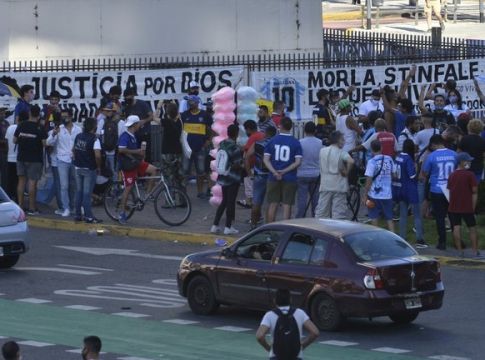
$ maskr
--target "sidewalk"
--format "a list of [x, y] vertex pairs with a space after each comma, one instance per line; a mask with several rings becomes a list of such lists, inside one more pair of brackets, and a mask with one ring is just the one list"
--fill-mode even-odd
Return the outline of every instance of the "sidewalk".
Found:
[[[127, 225], [122, 225], [110, 219], [105, 212], [102, 205], [93, 208], [94, 215], [98, 218], [103, 220], [102, 224], [93, 225], [82, 222], [74, 222], [72, 217], [63, 218], [54, 214], [54, 208], [44, 205], [40, 206], [41, 215], [29, 217], [28, 222], [30, 226], [67, 231], [76, 231], [95, 236], [100, 229], [98, 237], [107, 232], [114, 235], [148, 239], [161, 241], [184, 242], [209, 246], [213, 246], [216, 239], [221, 238], [225, 239], [230, 243], [234, 242], [238, 237], [211, 234], [210, 230], [216, 209], [209, 204], [208, 200], [203, 200], [196, 197], [194, 184], [188, 184], [188, 191], [192, 204], [192, 212], [188, 221], [180, 227], [171, 227], [164, 224], [156, 215], [152, 203], [148, 203], [142, 212], [135, 212]], [[456, 252], [450, 245], [446, 251], [436, 250], [433, 245], [426, 249], [419, 249], [418, 252], [422, 255], [437, 257], [443, 264], [455, 266], [479, 269], [485, 269], [485, 261], [456, 257]], [[236, 219], [234, 227], [241, 231], [239, 236], [245, 235], [249, 230], [250, 226], [248, 222], [250, 215], [250, 210], [236, 205]], [[244, 193], [241, 187], [238, 199], [244, 199]], [[281, 219], [281, 208], [277, 217]], [[223, 226], [225, 219], [224, 215], [221, 222]]]
[[[377, 7], [372, 8], [372, 32], [397, 33], [411, 35], [424, 35], [427, 28], [426, 21], [421, 10], [417, 27], [415, 24], [414, 14], [407, 10], [411, 10], [415, 8], [409, 5], [409, 0], [384, 0], [383, 4], [380, 8], [380, 27], [376, 28], [377, 24], [376, 15]], [[454, 7], [453, 2], [448, 0], [448, 20], [443, 36], [450, 37], [466, 38], [480, 40], [485, 40], [485, 23], [479, 23], [479, 8], [478, 1], [470, 0], [461, 0], [461, 4], [457, 6], [457, 20], [455, 24], [453, 21], [453, 11]], [[336, 28], [358, 30], [362, 30], [362, 9], [361, 5], [352, 5], [352, 0], [332, 0], [322, 2], [322, 12], [323, 26], [327, 28]], [[423, 9], [424, 2], [418, 0], [419, 9]], [[433, 26], [440, 26], [433, 15]], [[364, 7], [364, 18], [366, 9]], [[361, 1], [365, 5], [365, 0]]]

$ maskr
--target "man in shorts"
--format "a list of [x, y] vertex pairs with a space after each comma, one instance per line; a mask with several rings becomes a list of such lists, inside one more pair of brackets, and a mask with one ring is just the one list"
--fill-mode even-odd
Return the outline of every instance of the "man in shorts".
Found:
[[40, 179], [42, 175], [44, 148], [46, 145], [47, 133], [39, 124], [41, 110], [36, 104], [30, 108], [30, 116], [28, 121], [21, 122], [17, 127], [15, 131], [13, 141], [17, 146], [17, 169], [18, 181], [17, 194], [18, 204], [23, 207], [25, 185], [28, 181], [29, 202], [29, 206], [26, 210], [28, 215], [38, 215], [38, 211], [36, 207], [36, 203], [37, 183]]
[[[126, 211], [126, 207], [128, 196], [138, 176], [155, 176], [157, 171], [155, 167], [144, 160], [146, 149], [141, 148], [135, 136], [136, 131], [140, 128], [140, 118], [136, 115], [129, 115], [126, 121], [126, 130], [120, 137], [118, 143], [118, 152], [120, 156], [127, 156], [141, 158], [139, 165], [135, 169], [129, 170], [122, 170], [124, 186], [121, 207], [122, 211], [119, 215], [119, 222], [122, 224], [126, 224], [127, 220]], [[154, 183], [153, 178], [148, 183], [147, 192], [149, 192], [153, 189]]]
[[371, 220], [373, 225], [377, 226], [380, 215], [387, 221], [388, 229], [394, 232], [393, 213], [392, 187], [392, 175], [394, 167], [394, 163], [392, 157], [382, 154], [380, 141], [376, 139], [371, 142], [371, 148], [373, 156], [367, 164], [365, 173], [366, 181], [363, 201], [369, 209], [368, 216]]
[[425, 0], [425, 4], [424, 11], [426, 15], [427, 25], [428, 29], [427, 32], [431, 32], [432, 15], [433, 11], [438, 20], [440, 24], [441, 30], [444, 31], [445, 29], [444, 21], [442, 16], [441, 15], [441, 0]]
[[294, 205], [297, 186], [297, 168], [300, 166], [302, 158], [302, 148], [300, 142], [291, 134], [292, 124], [292, 120], [288, 117], [282, 117], [280, 124], [280, 134], [274, 137], [266, 146], [264, 152], [264, 163], [269, 171], [267, 187], [267, 200], [269, 204], [267, 223], [275, 221], [276, 212], [278, 205], [282, 202], [283, 212], [283, 219], [291, 219], [291, 207]]

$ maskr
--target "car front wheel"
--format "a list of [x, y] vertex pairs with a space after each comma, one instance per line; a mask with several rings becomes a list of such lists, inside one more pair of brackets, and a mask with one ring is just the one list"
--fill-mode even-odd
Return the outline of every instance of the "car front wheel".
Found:
[[208, 315], [216, 311], [219, 305], [216, 301], [212, 286], [209, 280], [203, 276], [195, 276], [190, 282], [188, 286], [187, 296], [189, 305], [191, 309], [195, 314], [202, 315]]
[[332, 331], [338, 329], [342, 322], [343, 318], [340, 312], [334, 299], [326, 294], [318, 294], [311, 303], [311, 317], [313, 321], [319, 329], [326, 331]]
[[0, 269], [7, 269], [12, 267], [17, 263], [19, 259], [19, 255], [10, 255], [8, 256], [0, 257]]
[[407, 324], [412, 322], [418, 317], [419, 313], [417, 312], [403, 312], [401, 313], [400, 313], [389, 315], [389, 318], [394, 322], [398, 324]]

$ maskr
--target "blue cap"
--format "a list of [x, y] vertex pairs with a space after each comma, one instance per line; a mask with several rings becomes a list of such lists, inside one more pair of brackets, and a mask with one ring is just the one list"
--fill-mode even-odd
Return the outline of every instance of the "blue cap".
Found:
[[192, 101], [195, 102], [200, 103], [201, 101], [200, 97], [196, 95], [187, 95], [189, 96], [185, 96], [184, 99], [188, 101]]
[[471, 161], [475, 159], [466, 152], [459, 152], [457, 155], [457, 162], [460, 163], [464, 161]]

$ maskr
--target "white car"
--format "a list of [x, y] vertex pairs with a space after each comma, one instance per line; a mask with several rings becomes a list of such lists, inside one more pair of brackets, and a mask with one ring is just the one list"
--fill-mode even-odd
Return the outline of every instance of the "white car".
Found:
[[5, 269], [13, 267], [18, 262], [20, 255], [28, 251], [30, 246], [30, 238], [28, 234], [28, 227], [25, 213], [17, 204], [10, 200], [1, 187], [0, 188], [0, 269]]

